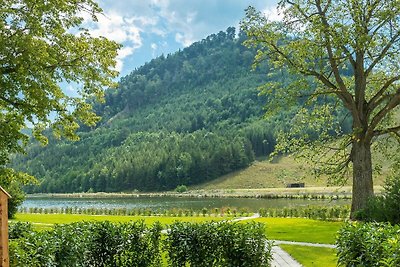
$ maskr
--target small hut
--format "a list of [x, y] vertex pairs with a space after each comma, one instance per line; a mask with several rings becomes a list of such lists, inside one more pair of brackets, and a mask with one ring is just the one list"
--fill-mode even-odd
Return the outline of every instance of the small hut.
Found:
[[0, 186], [0, 267], [9, 267], [8, 240], [8, 199], [12, 197]]

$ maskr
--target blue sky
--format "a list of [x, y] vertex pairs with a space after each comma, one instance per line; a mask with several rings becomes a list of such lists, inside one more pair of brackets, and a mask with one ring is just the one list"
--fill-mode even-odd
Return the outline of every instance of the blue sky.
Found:
[[119, 54], [117, 68], [120, 72], [120, 77], [128, 74], [135, 68], [162, 54], [172, 53], [206, 37], [211, 34], [224, 30], [231, 26], [238, 28], [239, 22], [244, 16], [244, 9], [251, 5], [264, 12], [270, 17], [276, 16], [275, 9], [277, 0], [252, 0], [246, 1], [238, 0], [124, 0], [98, 0], [99, 5], [103, 8], [104, 14], [99, 16], [97, 24], [87, 24], [94, 36], [104, 36], [123, 44]]

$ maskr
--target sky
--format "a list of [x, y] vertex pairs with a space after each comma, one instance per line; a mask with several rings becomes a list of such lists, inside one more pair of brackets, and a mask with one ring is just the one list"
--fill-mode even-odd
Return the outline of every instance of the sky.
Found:
[[93, 36], [103, 36], [122, 44], [123, 48], [119, 52], [116, 69], [120, 71], [120, 77], [125, 76], [138, 67], [158, 56], [173, 53], [195, 42], [205, 38], [209, 35], [221, 31], [225, 31], [228, 27], [233, 26], [238, 30], [240, 21], [245, 15], [245, 9], [250, 5], [263, 12], [271, 18], [276, 16], [276, 6], [277, 0], [152, 0], [96, 0], [105, 13], [98, 16], [98, 23], [86, 23]]

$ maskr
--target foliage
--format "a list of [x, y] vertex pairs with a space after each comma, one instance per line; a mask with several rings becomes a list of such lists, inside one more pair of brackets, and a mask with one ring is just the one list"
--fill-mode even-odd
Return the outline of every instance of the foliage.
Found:
[[182, 193], [187, 192], [188, 188], [184, 185], [180, 185], [176, 187], [175, 191], [178, 193]]
[[400, 262], [400, 226], [392, 226], [386, 223], [347, 223], [339, 232], [336, 244], [338, 252], [338, 263], [344, 266], [399, 266]]
[[161, 226], [158, 222], [150, 226], [146, 226], [143, 221], [116, 224], [108, 221], [100, 222], [79, 222], [63, 225], [55, 225], [51, 231], [32, 231], [30, 226], [19, 224], [14, 225], [13, 236], [10, 242], [10, 258], [11, 266], [160, 266], [161, 251], [169, 254], [171, 266], [181, 266], [186, 261], [182, 258], [188, 258], [193, 266], [234, 266], [266, 266], [271, 257], [271, 243], [266, 240], [263, 225], [254, 223], [238, 225], [234, 223], [224, 222], [220, 223], [214, 222], [199, 224], [195, 224], [176, 222], [171, 225], [171, 231], [167, 234], [165, 245], [161, 245]]
[[[298, 79], [287, 79], [273, 80], [260, 88], [263, 95], [268, 95], [267, 113], [275, 113], [293, 107], [299, 107], [296, 114], [291, 121], [290, 129], [285, 129], [278, 136], [277, 152], [296, 152], [298, 156], [314, 164], [317, 174], [330, 174], [335, 182], [342, 183], [346, 178], [351, 168], [353, 172], [353, 189], [352, 208], [353, 212], [365, 207], [368, 198], [373, 195], [371, 145], [381, 138], [393, 138], [398, 146], [400, 128], [397, 114], [400, 103], [400, 93], [398, 89], [399, 73], [399, 57], [400, 46], [399, 1], [355, 1], [351, 0], [331, 1], [312, 1], [308, 0], [292, 1], [281, 0], [279, 4], [279, 10], [283, 16], [282, 22], [271, 21], [251, 6], [246, 11], [246, 17], [241, 24], [241, 28], [248, 36], [247, 45], [258, 49], [254, 63], [255, 67], [266, 60], [274, 68], [297, 75]], [[341, 120], [335, 119], [334, 113], [339, 115], [342, 108], [346, 111], [341, 113], [343, 122], [349, 117], [352, 124], [350, 133], [346, 134], [340, 124]]]
[[37, 214], [61, 214], [102, 215], [131, 216], [165, 216], [172, 217], [193, 216], [191, 217], [198, 216], [201, 214], [206, 214], [209, 216], [217, 216], [221, 217], [228, 216], [239, 216], [246, 212], [246, 209], [241, 209], [241, 212], [239, 212], [235, 209], [225, 208], [212, 208], [192, 209], [175, 208], [171, 209], [131, 208], [80, 208], [76, 207], [47, 208], [31, 207], [21, 207], [18, 211], [21, 215], [22, 213]]
[[[114, 84], [112, 80], [118, 74], [114, 69], [116, 63], [115, 59], [119, 45], [102, 37], [98, 38], [92, 37], [87, 29], [82, 27], [83, 20], [82, 16], [86, 13], [96, 22], [96, 16], [102, 12], [98, 5], [91, 0], [67, 1], [60, 2], [50, 1], [39, 3], [33, 0], [12, 1], [2, 1], [0, 9], [0, 52], [1, 56], [0, 69], [0, 82], [1, 86], [0, 99], [0, 184], [8, 190], [14, 196], [10, 201], [10, 217], [14, 214], [18, 205], [23, 201], [23, 195], [20, 187], [31, 181], [31, 177], [12, 171], [8, 165], [11, 154], [24, 152], [29, 137], [25, 129], [29, 124], [33, 128], [30, 135], [35, 137], [41, 144], [46, 144], [49, 139], [42, 133], [45, 128], [52, 127], [54, 135], [58, 137], [63, 136], [75, 140], [79, 137], [75, 133], [80, 124], [94, 125], [98, 118], [86, 100], [96, 98], [101, 99], [104, 93], [103, 88]], [[61, 84], [75, 87], [79, 96], [73, 97], [67, 96], [61, 88]]]
[[11, 240], [10, 245], [10, 252], [11, 266], [159, 266], [160, 255], [159, 248], [159, 244], [161, 236], [161, 225], [157, 223], [152, 226], [146, 226], [143, 221], [115, 224], [105, 221], [101, 222], [80, 222], [64, 225], [57, 225], [50, 231], [31, 232], [16, 239]]
[[8, 232], [9, 239], [18, 239], [26, 236], [30, 234], [33, 230], [33, 228], [32, 223], [26, 222], [20, 222], [16, 221], [18, 222], [13, 222], [9, 223], [9, 227]]
[[172, 225], [168, 235], [165, 241], [165, 246], [168, 253], [168, 260], [172, 266], [184, 266], [189, 263], [192, 266], [268, 266], [270, 260], [272, 256], [271, 251], [272, 244], [266, 240], [264, 229], [262, 224], [252, 223], [245, 224], [231, 223], [218, 223], [214, 222], [198, 224], [177, 222]]
[[315, 219], [324, 220], [343, 220], [349, 218], [350, 210], [348, 206], [324, 207], [312, 206], [306, 207], [280, 208], [260, 209], [259, 214], [263, 217], [280, 217], [289, 218], [291, 217]]
[[0, 184], [10, 195], [12, 197], [8, 199], [8, 218], [13, 218], [18, 210], [18, 206], [25, 200], [25, 194], [22, 190], [22, 186], [29, 184], [36, 184], [36, 180], [31, 176], [25, 173], [16, 171], [12, 169], [7, 168], [3, 168], [2, 169], [0, 165]]
[[362, 220], [369, 221], [384, 222], [388, 222], [392, 224], [400, 224], [400, 212], [399, 214], [400, 206], [400, 179], [399, 174], [400, 174], [397, 170], [394, 175], [387, 178], [385, 182], [384, 189], [381, 195], [375, 196], [369, 200], [366, 208], [362, 210], [358, 213], [356, 218]]

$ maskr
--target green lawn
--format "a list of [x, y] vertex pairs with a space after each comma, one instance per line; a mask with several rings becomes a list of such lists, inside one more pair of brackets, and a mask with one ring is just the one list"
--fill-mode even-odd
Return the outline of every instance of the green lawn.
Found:
[[283, 244], [279, 246], [288, 253], [295, 259], [305, 267], [318, 267], [322, 266], [327, 267], [337, 267], [337, 261], [336, 250], [331, 248], [309, 247], [308, 246], [290, 245]]
[[[286, 240], [290, 241], [307, 242], [333, 244], [335, 241], [336, 232], [340, 229], [342, 222], [332, 222], [298, 218], [259, 218], [254, 220], [266, 224], [267, 234], [268, 239]], [[34, 224], [35, 228], [40, 229], [50, 228], [54, 224], [62, 224], [80, 221], [102, 221], [106, 220], [114, 222], [125, 222], [144, 219], [146, 224], [151, 224], [157, 221], [164, 225], [168, 225], [176, 221], [200, 222], [213, 220], [217, 221], [231, 219], [228, 217], [199, 216], [189, 217], [175, 217], [153, 216], [128, 216], [106, 215], [61, 214], [26, 214], [18, 213], [13, 221], [17, 221], [30, 222]]]
[[320, 243], [329, 244], [334, 244], [336, 236], [337, 231], [342, 227], [343, 222], [337, 222], [321, 221], [302, 218], [259, 218], [254, 221], [262, 222], [266, 224], [267, 237], [271, 239], [292, 241], [303, 242]]
[[164, 225], [172, 224], [175, 220], [176, 221], [200, 222], [214, 220], [214, 221], [227, 220], [231, 218], [227, 217], [214, 217], [210, 216], [202, 217], [204, 216], [182, 217], [175, 217], [153, 216], [129, 216], [107, 215], [94, 215], [72, 214], [26, 214], [18, 213], [15, 219], [10, 221], [32, 222], [36, 229], [46, 229], [50, 228], [54, 224], [64, 224], [81, 221], [105, 221], [105, 220], [113, 222], [127, 222], [137, 220], [144, 220], [146, 224], [152, 224], [157, 221]]

